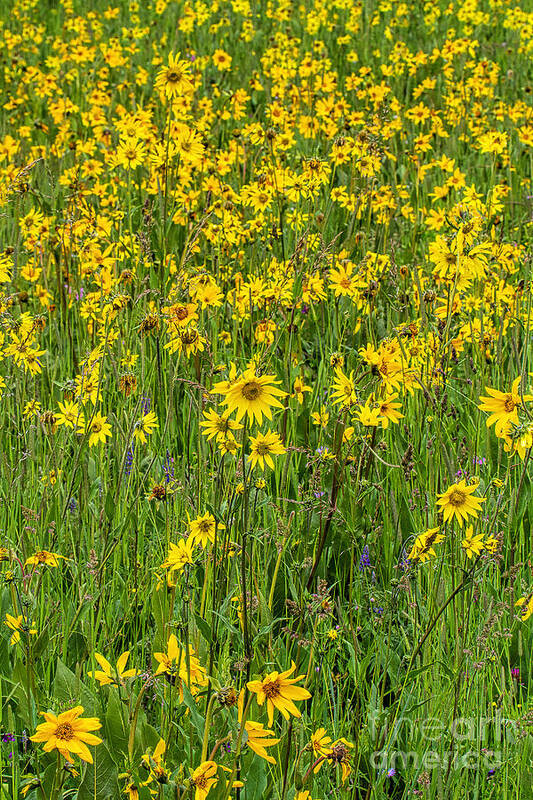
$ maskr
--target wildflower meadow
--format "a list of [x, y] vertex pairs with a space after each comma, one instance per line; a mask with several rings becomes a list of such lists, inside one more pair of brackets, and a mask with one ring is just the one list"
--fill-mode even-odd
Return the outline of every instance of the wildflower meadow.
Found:
[[2, 0], [0, 8], [0, 800], [465, 800], [530, 800], [533, 796], [533, 496], [533, 184], [533, 7], [525, 0]]

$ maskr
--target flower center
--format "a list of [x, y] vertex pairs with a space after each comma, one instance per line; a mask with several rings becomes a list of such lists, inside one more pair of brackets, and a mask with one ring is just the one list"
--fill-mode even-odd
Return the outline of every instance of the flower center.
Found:
[[175, 312], [177, 319], [182, 320], [186, 319], [188, 315], [188, 311], [186, 307], [179, 307]]
[[507, 397], [504, 404], [505, 411], [509, 413], [513, 412], [516, 406], [515, 402], [511, 396], [507, 396]]
[[71, 724], [69, 723], [61, 723], [57, 728], [55, 732], [56, 738], [66, 741], [70, 741], [74, 738], [75, 734]]
[[261, 390], [261, 385], [254, 381], [251, 381], [244, 384], [241, 391], [244, 398], [251, 401], [256, 400], [260, 394]]
[[264, 443], [261, 443], [257, 444], [256, 448], [256, 452], [259, 456], [263, 456], [269, 453], [269, 448], [268, 444]]
[[167, 80], [172, 83], [177, 83], [180, 79], [180, 73], [174, 70], [171, 70], [167, 71]]
[[465, 493], [459, 490], [454, 490], [450, 495], [449, 500], [451, 504], [457, 507], [462, 505], [466, 502], [466, 497]]
[[101, 423], [97, 421], [93, 421], [91, 425], [91, 430], [93, 433], [97, 433], [101, 431], [102, 427]]
[[277, 697], [280, 695], [280, 691], [279, 680], [277, 679], [273, 681], [263, 684], [263, 690], [267, 698], [268, 699], [272, 699]]

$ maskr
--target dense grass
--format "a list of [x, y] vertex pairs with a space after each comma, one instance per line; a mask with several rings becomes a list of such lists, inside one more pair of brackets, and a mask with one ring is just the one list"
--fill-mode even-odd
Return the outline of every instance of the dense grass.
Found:
[[[517, 2], [270, 2], [7, 0], [0, 7], [3, 96], [0, 135], [1, 566], [1, 798], [168, 798], [278, 800], [531, 797], [531, 523], [531, 304], [533, 13]], [[76, 752], [70, 727], [49, 754], [34, 736], [47, 711], [56, 716], [80, 705], [101, 742]], [[259, 680], [292, 667], [300, 690], [285, 716], [260, 704]], [[258, 754], [253, 723], [264, 725], [274, 745]], [[245, 412], [265, 386], [273, 389], [259, 417]], [[464, 523], [448, 511], [463, 507], [465, 485], [475, 500]], [[205, 427], [209, 419], [231, 426], [227, 435]]]

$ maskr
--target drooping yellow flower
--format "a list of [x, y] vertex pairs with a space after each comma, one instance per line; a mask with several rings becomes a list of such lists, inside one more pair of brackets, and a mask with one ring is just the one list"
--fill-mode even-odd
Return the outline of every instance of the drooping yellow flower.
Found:
[[21, 635], [21, 631], [26, 633], [29, 635], [36, 635], [38, 630], [30, 627], [22, 615], [16, 617], [6, 612], [5, 619], [5, 623], [7, 627], [14, 631], [10, 639], [10, 644], [13, 645], [20, 641]]
[[437, 555], [432, 545], [439, 543], [444, 540], [444, 536], [439, 533], [440, 528], [436, 526], [436, 528], [428, 530], [417, 536], [413, 546], [408, 556], [408, 560], [418, 560], [423, 563], [431, 557]]
[[[518, 408], [522, 403], [522, 398], [519, 392], [520, 376], [513, 381], [510, 392], [502, 392], [498, 390], [487, 387], [485, 390], [489, 396], [481, 396], [478, 408], [483, 411], [490, 412], [490, 416], [487, 419], [486, 423], [488, 428], [495, 423], [495, 432], [497, 436], [502, 436], [508, 423], [512, 423], [518, 425], [519, 421], [518, 414]], [[526, 402], [533, 400], [533, 395], [526, 394], [523, 398]]]
[[254, 369], [249, 368], [235, 382], [228, 386], [226, 381], [216, 385], [212, 390], [224, 395], [224, 403], [228, 408], [228, 413], [237, 412], [236, 418], [239, 422], [245, 414], [261, 424], [263, 419], [263, 415], [272, 420], [271, 407], [283, 408], [278, 398], [286, 396], [286, 392], [278, 388], [275, 384], [279, 383], [273, 375], [265, 375], [257, 376]]
[[300, 717], [301, 713], [293, 702], [311, 698], [310, 692], [303, 688], [293, 685], [306, 677], [302, 675], [290, 679], [297, 666], [293, 663], [290, 669], [282, 673], [275, 671], [267, 675], [261, 680], [247, 682], [247, 688], [256, 694], [257, 704], [262, 707], [266, 700], [269, 726], [273, 724], [274, 709], [278, 709], [287, 721], [291, 714], [296, 717]]
[[290, 397], [295, 397], [300, 405], [304, 403], [304, 393], [312, 391], [311, 387], [307, 386], [304, 381], [304, 380], [298, 377], [294, 380], [293, 387], [293, 392]]
[[265, 463], [272, 469], [274, 468], [274, 462], [271, 455], [278, 455], [286, 453], [286, 449], [283, 444], [279, 436], [275, 432], [267, 431], [266, 434], [258, 433], [256, 437], [251, 436], [250, 441], [251, 445], [248, 459], [253, 468], [258, 464], [263, 471]]
[[268, 738], [275, 735], [273, 731], [264, 728], [263, 724], [248, 720], [245, 724], [245, 729], [247, 736], [246, 742], [250, 749], [262, 758], [271, 763], [276, 764], [275, 758], [267, 753], [266, 748], [276, 745], [280, 740], [276, 738], [274, 739]]
[[84, 710], [81, 705], [60, 714], [56, 717], [53, 713], [41, 712], [46, 721], [38, 726], [36, 732], [30, 739], [35, 742], [44, 743], [44, 752], [50, 752], [56, 748], [66, 760], [71, 760], [71, 754], [77, 755], [83, 760], [92, 764], [93, 759], [87, 745], [99, 745], [102, 740], [90, 732], [101, 729], [101, 724], [97, 718], [81, 718]]
[[351, 772], [350, 757], [350, 751], [353, 747], [353, 744], [344, 738], [341, 738], [332, 743], [330, 750], [326, 757], [329, 763], [333, 766], [340, 766], [342, 771], [342, 783], [344, 784]]
[[453, 521], [454, 516], [462, 528], [464, 520], [470, 516], [477, 517], [478, 513], [485, 498], [473, 497], [472, 494], [477, 488], [479, 484], [466, 485], [466, 482], [463, 478], [459, 483], [453, 484], [447, 489], [445, 493], [438, 495], [437, 505], [439, 505], [444, 516], [444, 522]]
[[114, 671], [109, 661], [102, 655], [98, 653], [93, 654], [95, 658], [102, 670], [88, 671], [88, 676], [99, 681], [100, 685], [118, 685], [123, 682], [125, 678], [135, 677], [140, 674], [138, 670], [134, 669], [125, 669], [129, 656], [129, 651], [125, 651], [117, 660]]

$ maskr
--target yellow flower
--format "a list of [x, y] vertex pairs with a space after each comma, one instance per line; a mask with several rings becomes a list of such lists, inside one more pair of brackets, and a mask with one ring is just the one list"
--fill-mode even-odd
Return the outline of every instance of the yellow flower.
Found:
[[312, 412], [311, 416], [314, 425], [319, 425], [322, 427], [326, 427], [329, 421], [329, 413], [326, 411], [324, 406], [321, 405], [320, 412]]
[[176, 678], [187, 683], [192, 694], [196, 694], [200, 687], [206, 685], [205, 670], [196, 657], [193, 647], [189, 644], [188, 654], [179, 646], [175, 635], [171, 634], [167, 643], [167, 653], [155, 652], [154, 657], [159, 663], [155, 675], [166, 673], [172, 678]]
[[251, 447], [251, 451], [247, 458], [254, 468], [258, 464], [263, 471], [265, 462], [272, 470], [274, 467], [274, 462], [272, 456], [286, 453], [286, 449], [277, 433], [268, 430], [266, 434], [258, 433], [256, 437], [250, 437]]
[[[193, 520], [189, 519], [190, 537], [194, 543], [201, 545], [205, 549], [208, 542], [214, 543], [215, 537], [215, 531], [217, 527], [217, 522], [212, 514], [207, 512]], [[224, 524], [218, 523], [218, 529], [220, 530], [225, 528]]]
[[30, 565], [36, 566], [42, 564], [54, 567], [59, 567], [59, 559], [65, 558], [64, 556], [44, 550], [36, 552], [25, 561], [25, 566]]
[[483, 534], [474, 535], [472, 526], [468, 526], [465, 533], [465, 537], [461, 543], [462, 547], [465, 549], [467, 557], [470, 559], [475, 555], [479, 555], [485, 547], [483, 540]]
[[348, 407], [357, 402], [353, 375], [353, 371], [351, 372], [349, 377], [345, 375], [340, 367], [337, 367], [335, 371], [336, 376], [333, 383], [333, 389], [335, 390], [331, 396], [334, 403], [343, 405], [341, 407]]
[[65, 401], [65, 403], [59, 403], [59, 412], [55, 414], [56, 424], [59, 425], [64, 425], [68, 428], [83, 427], [84, 423], [83, 413], [79, 410], [79, 406], [76, 402]]
[[117, 660], [115, 670], [113, 671], [111, 664], [104, 656], [98, 653], [94, 654], [96, 660], [100, 666], [102, 670], [88, 671], [88, 676], [97, 680], [102, 686], [111, 684], [116, 686], [123, 682], [125, 678], [135, 677], [140, 674], [136, 669], [130, 669], [126, 670], [125, 667], [129, 657], [129, 651], [125, 651]]
[[284, 397], [286, 393], [274, 385], [280, 382], [275, 380], [275, 376], [269, 375], [257, 376], [254, 369], [249, 368], [234, 382], [230, 384], [223, 382], [215, 385], [213, 391], [224, 395], [224, 403], [228, 408], [228, 414], [237, 411], [236, 418], [238, 422], [246, 414], [261, 424], [263, 419], [263, 415], [272, 420], [271, 407], [283, 408], [277, 397]]
[[163, 95], [170, 99], [184, 94], [192, 89], [192, 85], [190, 77], [190, 64], [180, 58], [179, 52], [177, 55], [169, 54], [168, 66], [161, 67], [156, 77], [155, 87], [160, 90]]
[[134, 438], [143, 444], [147, 443], [147, 435], [150, 435], [158, 426], [158, 421], [157, 416], [153, 411], [149, 411], [136, 422], [133, 433]]
[[526, 597], [522, 597], [515, 603], [515, 607], [519, 607], [521, 610], [521, 620], [525, 621], [533, 615], [533, 593]]
[[342, 770], [342, 783], [344, 784], [351, 772], [350, 759], [350, 750], [354, 745], [343, 738], [341, 738], [333, 742], [329, 751], [326, 756], [327, 759], [332, 766], [340, 765]]
[[195, 787], [195, 800], [205, 800], [211, 788], [218, 783], [218, 778], [216, 777], [217, 767], [216, 763], [213, 761], [206, 761], [193, 771], [191, 778], [192, 785]]
[[10, 644], [13, 645], [20, 641], [21, 636], [20, 631], [33, 635], [37, 634], [37, 629], [34, 629], [28, 626], [22, 615], [15, 617], [8, 613], [5, 614], [5, 623], [7, 627], [14, 631], [10, 639]]
[[296, 397], [299, 404], [303, 404], [304, 400], [304, 393], [312, 391], [311, 387], [307, 386], [302, 379], [298, 377], [294, 380], [293, 387], [293, 392], [291, 397]]
[[81, 705], [76, 707], [60, 714], [56, 717], [53, 713], [41, 712], [46, 722], [37, 726], [36, 732], [29, 740], [36, 742], [44, 742], [44, 752], [50, 752], [55, 749], [67, 760], [71, 760], [71, 754], [77, 755], [83, 760], [92, 764], [93, 759], [87, 745], [99, 745], [102, 740], [90, 732], [102, 728], [98, 718], [80, 718], [84, 710]]
[[358, 410], [355, 415], [361, 424], [367, 427], [377, 427], [381, 425], [384, 419], [381, 414], [379, 408], [373, 408], [370, 399], [364, 405], [360, 405]]
[[322, 757], [315, 766], [313, 770], [315, 774], [319, 772], [324, 762], [324, 758], [329, 754], [332, 741], [331, 737], [329, 736], [324, 728], [319, 728], [311, 735], [311, 739], [310, 741], [315, 760], [317, 760]]
[[243, 425], [229, 418], [229, 414], [225, 413], [221, 415], [217, 414], [212, 408], [208, 411], [204, 411], [204, 420], [199, 424], [205, 429], [204, 434], [209, 440], [216, 436], [216, 441], [224, 441], [232, 430], [242, 429]]
[[398, 397], [398, 392], [388, 394], [381, 400], [377, 400], [379, 414], [384, 418], [380, 421], [383, 429], [387, 429], [390, 421], [395, 424], [404, 416], [397, 409], [401, 408], [401, 403], [395, 402]]
[[98, 412], [88, 422], [79, 432], [89, 433], [89, 446], [91, 447], [100, 443], [105, 443], [107, 437], [111, 436], [111, 426], [107, 422], [107, 418]]
[[443, 513], [445, 522], [451, 520], [455, 517], [462, 528], [464, 520], [470, 516], [477, 517], [478, 513], [485, 498], [472, 497], [472, 493], [477, 489], [478, 483], [467, 486], [464, 479], [457, 484], [453, 484], [447, 489], [445, 493], [438, 495], [437, 505], [439, 505]]
[[161, 568], [168, 569], [170, 574], [177, 570], [181, 572], [187, 564], [192, 564], [194, 560], [193, 555], [194, 539], [190, 535], [187, 540], [181, 538], [177, 544], [169, 543], [170, 550], [166, 560], [161, 564]]
[[[490, 412], [490, 416], [487, 419], [486, 423], [488, 428], [495, 423], [495, 432], [497, 436], [501, 436], [509, 422], [518, 425], [519, 421], [518, 414], [518, 408], [522, 403], [522, 398], [519, 393], [518, 389], [521, 379], [519, 375], [513, 382], [510, 392], [505, 393], [498, 390], [486, 387], [486, 391], [489, 396], [480, 396], [481, 403], [477, 406], [480, 410]], [[533, 395], [524, 395], [524, 401], [532, 401]]]
[[437, 555], [432, 545], [439, 543], [444, 540], [444, 536], [438, 532], [441, 528], [437, 527], [433, 529], [430, 529], [417, 536], [413, 546], [408, 556], [408, 560], [418, 560], [423, 563], [431, 557]]
[[291, 668], [283, 673], [273, 672], [267, 675], [261, 680], [249, 681], [246, 686], [250, 691], [256, 693], [258, 706], [262, 706], [266, 700], [269, 726], [273, 724], [274, 708], [278, 709], [286, 720], [292, 715], [300, 718], [301, 713], [293, 702], [308, 699], [312, 696], [306, 689], [293, 685], [305, 678], [305, 674], [294, 678], [288, 678], [296, 670], [296, 666], [293, 662]]
[[270, 739], [269, 737], [274, 736], [274, 731], [264, 728], [261, 723], [250, 721], [245, 722], [245, 730], [247, 735], [246, 742], [249, 747], [255, 753], [269, 762], [275, 764], [276, 760], [268, 754], [265, 748], [276, 745], [281, 740], [277, 739]]

